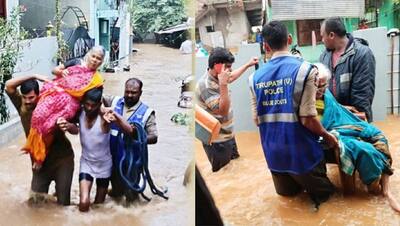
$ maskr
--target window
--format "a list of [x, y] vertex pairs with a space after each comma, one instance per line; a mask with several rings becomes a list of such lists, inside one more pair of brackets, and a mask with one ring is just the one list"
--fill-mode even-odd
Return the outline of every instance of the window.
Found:
[[208, 32], [214, 32], [214, 27], [212, 26], [206, 26], [207, 33]]
[[1, 18], [5, 18], [6, 16], [6, 0], [0, 0], [0, 16]]
[[320, 28], [321, 22], [324, 20], [320, 19], [316, 19], [318, 20], [298, 20], [296, 21], [297, 29], [297, 37], [298, 45], [301, 46], [311, 45], [312, 43], [312, 32], [314, 29], [314, 31], [316, 35], [316, 39], [317, 43], [321, 43], [322, 39], [320, 35]]

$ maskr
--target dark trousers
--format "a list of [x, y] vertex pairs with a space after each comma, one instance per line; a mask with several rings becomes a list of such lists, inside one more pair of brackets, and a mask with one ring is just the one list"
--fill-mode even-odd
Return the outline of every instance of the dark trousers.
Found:
[[329, 197], [334, 191], [334, 186], [329, 179], [326, 174], [326, 170], [325, 161], [324, 160], [308, 173], [299, 175], [288, 173], [271, 172], [276, 192], [280, 195], [285, 196], [293, 196], [305, 190], [310, 196], [313, 201], [317, 204], [327, 201]]
[[231, 159], [235, 159], [239, 157], [240, 156], [238, 152], [237, 146], [235, 138], [222, 142], [216, 143], [211, 143], [211, 145], [205, 144], [203, 142], [203, 147], [207, 155], [208, 159], [212, 166], [212, 171], [215, 172], [217, 171], [229, 163]]
[[139, 197], [139, 193], [128, 188], [124, 185], [119, 172], [117, 168], [113, 166], [112, 171], [111, 178], [110, 180], [112, 188], [112, 192], [108, 194], [112, 197], [116, 198], [124, 196], [126, 197], [126, 201], [130, 202], [135, 200]]
[[48, 165], [44, 165], [39, 171], [33, 171], [33, 174], [31, 184], [31, 189], [33, 192], [44, 193], [48, 193], [50, 183], [54, 180], [55, 182], [55, 188], [56, 192], [57, 202], [62, 205], [70, 205], [70, 197], [71, 185], [73, 176], [74, 164], [74, 157], [75, 156], [71, 155], [64, 158], [60, 158]]
[[[110, 178], [96, 178], [96, 186], [99, 187], [107, 189], [109, 184]], [[94, 177], [87, 173], [80, 173], [79, 176], [79, 182], [81, 182], [81, 180], [84, 180], [92, 182], [94, 181]]]

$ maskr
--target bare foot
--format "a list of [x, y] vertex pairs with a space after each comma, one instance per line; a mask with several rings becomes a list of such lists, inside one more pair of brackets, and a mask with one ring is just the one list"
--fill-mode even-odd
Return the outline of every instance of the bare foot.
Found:
[[382, 189], [382, 193], [385, 198], [386, 196], [392, 209], [398, 212], [400, 212], [400, 205], [397, 201], [393, 195], [390, 191], [389, 186], [389, 175], [383, 174], [382, 177], [381, 181]]
[[83, 212], [87, 212], [89, 211], [90, 203], [91, 202], [80, 202], [78, 206], [79, 207], [79, 211]]
[[393, 195], [390, 191], [388, 192], [386, 197], [388, 198], [389, 203], [393, 210], [397, 211], [395, 212], [400, 212], [400, 205], [396, 199], [395, 199]]

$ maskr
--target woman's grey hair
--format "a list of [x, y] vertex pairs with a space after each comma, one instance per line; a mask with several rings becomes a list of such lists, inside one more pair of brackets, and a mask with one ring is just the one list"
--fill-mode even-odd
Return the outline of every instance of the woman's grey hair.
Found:
[[321, 63], [315, 63], [314, 66], [317, 67], [319, 74], [318, 72], [318, 76], [321, 80], [321, 78], [325, 78], [327, 82], [331, 79], [332, 75], [331, 71], [323, 64]]
[[92, 47], [90, 51], [88, 52], [92, 52], [97, 51], [99, 52], [104, 56], [106, 52], [104, 47], [100, 45], [98, 45], [93, 47]]
[[100, 52], [102, 55], [104, 59], [104, 57], [106, 52], [104, 47], [100, 45], [99, 45], [92, 47], [86, 54], [84, 58], [85, 61], [86, 59], [89, 55], [90, 54], [94, 52]]

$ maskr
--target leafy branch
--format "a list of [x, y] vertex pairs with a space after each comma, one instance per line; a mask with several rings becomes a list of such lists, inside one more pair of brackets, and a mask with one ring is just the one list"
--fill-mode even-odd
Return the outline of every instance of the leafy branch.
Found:
[[150, 33], [172, 26], [182, 23], [187, 17], [185, 12], [184, 1], [182, 0], [150, 0], [146, 1], [138, 0], [133, 0], [130, 8], [131, 16], [131, 22], [134, 29], [137, 32], [143, 37]]
[[58, 49], [56, 55], [57, 63], [60, 62], [65, 62], [66, 58], [67, 59], [69, 52], [68, 46], [66, 43], [66, 42], [63, 37], [63, 33], [61, 30], [61, 19], [60, 4], [60, 0], [56, 0], [56, 18], [55, 16], [56, 24], [55, 29], [58, 47]]
[[6, 104], [4, 95], [5, 83], [8, 80], [12, 78], [17, 61], [22, 55], [21, 51], [22, 47], [21, 42], [24, 38], [25, 40], [28, 34], [20, 25], [20, 20], [22, 15], [26, 12], [26, 8], [24, 6], [20, 6], [14, 8], [8, 18], [9, 19], [0, 18], [0, 124], [3, 124], [9, 120], [9, 111]]

